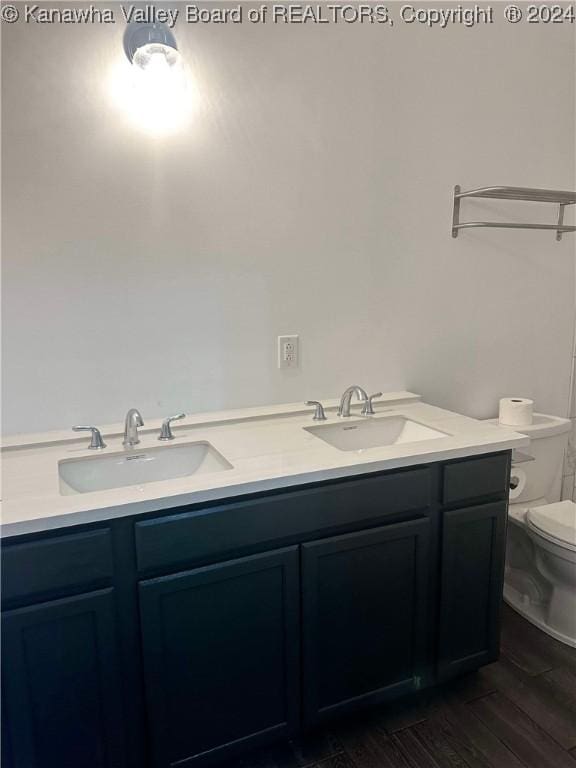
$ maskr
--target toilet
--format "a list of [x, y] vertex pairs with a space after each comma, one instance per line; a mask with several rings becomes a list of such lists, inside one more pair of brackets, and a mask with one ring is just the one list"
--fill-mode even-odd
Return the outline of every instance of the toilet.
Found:
[[570, 420], [536, 413], [532, 425], [514, 429], [530, 437], [531, 443], [525, 454], [514, 452], [512, 462], [505, 572], [504, 600], [513, 608], [531, 622], [553, 637], [576, 648], [576, 504], [572, 501], [560, 501], [563, 459], [571, 426]]

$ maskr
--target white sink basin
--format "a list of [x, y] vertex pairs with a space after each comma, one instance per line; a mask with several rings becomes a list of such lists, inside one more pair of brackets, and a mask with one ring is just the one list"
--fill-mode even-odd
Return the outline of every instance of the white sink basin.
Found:
[[207, 441], [180, 445], [158, 447], [106, 455], [102, 454], [92, 457], [66, 460], [59, 462], [60, 495], [68, 495], [98, 491], [129, 486], [139, 486], [151, 482], [179, 478], [231, 469], [232, 465]]
[[337, 423], [308, 427], [304, 427], [305, 430], [342, 451], [359, 451], [371, 448], [443, 438], [448, 434], [398, 415], [377, 417], [370, 417], [360, 421], [348, 421], [342, 420]]

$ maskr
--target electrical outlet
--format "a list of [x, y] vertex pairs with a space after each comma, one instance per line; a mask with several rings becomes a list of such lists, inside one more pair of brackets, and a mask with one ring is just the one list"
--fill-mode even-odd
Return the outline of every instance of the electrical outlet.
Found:
[[298, 335], [286, 335], [278, 337], [278, 369], [293, 369], [299, 367], [299, 339]]

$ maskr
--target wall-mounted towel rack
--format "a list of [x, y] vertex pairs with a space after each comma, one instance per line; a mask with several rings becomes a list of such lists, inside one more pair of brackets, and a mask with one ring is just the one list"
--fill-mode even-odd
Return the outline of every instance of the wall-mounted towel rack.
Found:
[[[565, 207], [576, 203], [576, 192], [503, 186], [487, 187], [465, 191], [461, 191], [460, 185], [456, 185], [454, 189], [453, 208], [452, 236], [456, 238], [460, 229], [480, 227], [552, 230], [556, 231], [556, 240], [561, 241], [563, 233], [576, 231], [576, 226], [563, 224]], [[556, 224], [498, 222], [477, 221], [467, 222], [460, 222], [460, 203], [463, 198], [480, 198], [553, 203], [559, 205], [558, 220]]]

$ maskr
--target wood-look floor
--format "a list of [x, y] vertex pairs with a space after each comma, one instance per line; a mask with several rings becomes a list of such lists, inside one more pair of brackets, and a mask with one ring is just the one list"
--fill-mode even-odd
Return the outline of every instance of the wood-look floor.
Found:
[[504, 610], [500, 660], [438, 691], [421, 694], [418, 698], [392, 705], [351, 721], [340, 723], [318, 734], [307, 744], [269, 748], [225, 765], [229, 768], [576, 768], [576, 650], [557, 642], [541, 632], [506, 606]]

